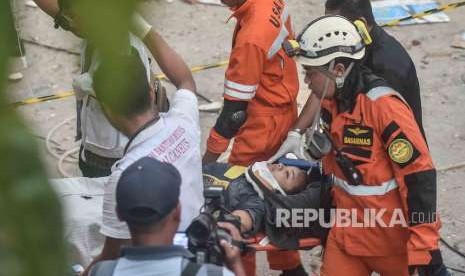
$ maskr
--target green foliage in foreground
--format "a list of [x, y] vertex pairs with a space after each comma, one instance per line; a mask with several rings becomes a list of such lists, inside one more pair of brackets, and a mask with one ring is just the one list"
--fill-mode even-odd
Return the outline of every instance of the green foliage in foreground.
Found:
[[13, 25], [9, 1], [0, 1], [0, 275], [50, 275], [64, 276], [66, 269], [66, 259], [61, 207], [57, 198], [48, 183], [44, 168], [40, 161], [35, 142], [26, 129], [15, 110], [8, 106], [5, 94], [6, 67], [7, 59], [14, 38], [7, 27]]
[[[0, 7], [0, 275], [31, 275], [64, 276], [69, 270], [67, 260], [66, 247], [64, 239], [62, 209], [55, 194], [49, 185], [43, 165], [40, 160], [35, 142], [13, 108], [8, 106], [5, 94], [6, 66], [7, 58], [10, 51], [13, 38], [7, 27], [13, 24], [9, 0], [0, 0]], [[106, 68], [126, 68], [120, 58], [122, 49], [127, 49], [128, 44], [127, 37], [129, 27], [130, 18], [137, 2], [129, 0], [79, 0], [76, 13], [81, 19], [83, 34], [90, 39], [95, 47], [99, 49], [103, 62], [111, 65]], [[116, 72], [107, 72], [104, 82], [104, 93], [116, 93], [120, 87], [124, 87], [125, 75], [124, 69]]]

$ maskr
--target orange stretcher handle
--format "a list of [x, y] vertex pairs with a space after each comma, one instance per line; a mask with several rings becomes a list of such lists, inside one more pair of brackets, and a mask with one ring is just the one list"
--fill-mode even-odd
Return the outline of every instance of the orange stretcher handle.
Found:
[[[253, 248], [257, 251], [275, 251], [286, 250], [270, 244], [264, 245], [260, 245], [259, 243], [264, 237], [264, 235], [258, 235], [253, 237], [246, 240], [249, 246]], [[301, 249], [305, 249], [312, 248], [321, 244], [319, 239], [315, 238], [307, 238], [303, 239], [299, 239], [299, 248]]]

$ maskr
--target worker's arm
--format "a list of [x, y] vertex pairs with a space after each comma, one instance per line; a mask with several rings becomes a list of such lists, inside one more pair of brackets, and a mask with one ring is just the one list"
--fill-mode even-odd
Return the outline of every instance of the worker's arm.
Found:
[[220, 154], [224, 152], [227, 148], [230, 140], [235, 136], [247, 119], [247, 111], [248, 102], [240, 100], [231, 100], [225, 96], [223, 108], [217, 120], [215, 125], [211, 131], [207, 141], [207, 150], [203, 157], [202, 164], [207, 164], [215, 162], [218, 158]]
[[134, 34], [143, 40], [144, 44], [149, 50], [162, 71], [167, 77], [176, 87], [178, 89], [186, 89], [195, 92], [196, 88], [192, 74], [181, 56], [170, 46], [166, 42], [161, 35], [156, 32], [140, 15], [136, 13], [133, 18], [131, 29]]
[[440, 224], [437, 214], [436, 206], [437, 194], [436, 172], [426, 143], [409, 107], [396, 97], [386, 96], [377, 100], [376, 105], [377, 114], [380, 125], [377, 131], [380, 133], [393, 169], [403, 204], [409, 231], [409, 238], [407, 244], [408, 264], [412, 267], [424, 266], [433, 267], [442, 265], [442, 260], [438, 245]]
[[263, 66], [266, 59], [266, 56], [263, 50], [252, 44], [244, 44], [233, 48], [230, 58], [228, 68], [225, 75], [224, 92], [224, 107], [218, 118], [214, 127], [211, 131], [207, 143], [207, 150], [203, 158], [203, 163], [206, 164], [216, 161], [219, 155], [227, 149], [229, 142], [237, 133], [241, 127], [247, 120], [247, 110], [248, 102], [253, 99], [257, 90], [263, 70]]
[[[225, 256], [225, 265], [237, 276], [246, 276], [245, 270], [243, 266], [240, 251], [238, 247], [234, 246], [231, 242], [224, 240], [220, 240], [220, 243], [224, 250]], [[229, 223], [225, 222], [218, 222], [218, 226], [228, 231], [234, 241], [243, 241], [242, 237], [237, 228], [233, 225]]]
[[297, 121], [294, 126], [293, 129], [300, 129], [302, 134], [306, 129], [310, 127], [314, 121], [320, 107], [320, 99], [318, 99], [314, 93], [311, 93], [298, 117]]
[[162, 71], [167, 77], [176, 87], [178, 89], [186, 89], [195, 92], [196, 90], [196, 86], [192, 74], [189, 69], [187, 65], [179, 54], [173, 50], [157, 32], [152, 28], [147, 35], [143, 40], [145, 44], [150, 51]]
[[87, 276], [89, 273], [92, 266], [98, 262], [108, 260], [112, 260], [117, 259], [120, 255], [120, 249], [122, 246], [130, 243], [130, 240], [121, 239], [117, 239], [109, 237], [105, 237], [104, 245], [100, 254], [93, 260], [92, 261], [81, 275], [82, 276]]
[[41, 9], [50, 16], [53, 17], [55, 17], [57, 13], [58, 15], [59, 9], [59, 8], [57, 0], [34, 0], [34, 1], [39, 7]]
[[[320, 104], [321, 100], [317, 98], [315, 94], [311, 93], [298, 118], [296, 122], [288, 134], [288, 136], [279, 149], [269, 160], [270, 164], [271, 163], [288, 153], [292, 153], [296, 154], [300, 158], [305, 158], [301, 144], [301, 135], [311, 126], [315, 119], [320, 108]], [[295, 131], [298, 128], [300, 132]]]
[[[208, 164], [216, 162], [219, 157], [221, 154], [222, 153], [217, 153], [213, 152], [207, 148], [207, 149], [202, 158], [202, 164]], [[229, 145], [229, 141], [228, 139], [228, 143]], [[210, 136], [212, 135], [211, 133]]]

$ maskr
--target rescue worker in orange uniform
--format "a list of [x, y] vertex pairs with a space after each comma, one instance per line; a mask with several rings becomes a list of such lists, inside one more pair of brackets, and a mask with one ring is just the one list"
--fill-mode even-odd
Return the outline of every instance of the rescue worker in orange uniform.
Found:
[[[336, 209], [348, 210], [349, 225], [335, 224], [330, 231], [326, 244], [321, 275], [328, 276], [338, 275], [367, 276], [374, 272], [384, 276], [395, 276], [410, 275], [416, 271], [421, 275], [449, 275], [443, 263], [438, 245], [440, 223], [436, 211], [436, 172], [426, 143], [410, 108], [400, 94], [388, 86], [387, 82], [359, 64], [365, 53], [365, 44], [355, 24], [340, 16], [323, 16], [310, 23], [299, 37], [299, 61], [306, 73], [305, 81], [317, 98], [322, 99], [322, 111], [319, 136], [325, 137], [332, 146], [330, 150], [322, 159], [324, 173], [328, 176], [332, 185], [333, 203]], [[366, 214], [368, 210], [379, 217], [376, 221], [367, 223]]]
[[[235, 138], [229, 159], [229, 164], [247, 166], [255, 162], [267, 160], [280, 146], [297, 117], [296, 99], [298, 91], [298, 79], [295, 61], [285, 54], [281, 44], [287, 39], [292, 39], [294, 35], [288, 9], [283, 0], [222, 0], [223, 4], [229, 6], [234, 12], [232, 16], [237, 20], [228, 67], [225, 75], [224, 92], [224, 107], [207, 141], [207, 150], [203, 159], [204, 165], [213, 162], [227, 149], [231, 139]], [[269, 252], [268, 259], [272, 269], [285, 271], [297, 269], [303, 272], [298, 252]], [[256, 274], [254, 268], [255, 258], [249, 258], [248, 275]]]
[[[415, 65], [405, 48], [392, 36], [376, 23], [370, 0], [326, 0], [325, 5], [325, 14], [341, 15], [352, 21], [360, 20], [366, 25], [367, 33], [371, 38], [372, 42], [365, 48], [366, 52], [361, 64], [371, 70], [378, 76], [386, 80], [390, 86], [400, 93], [407, 102], [411, 108], [423, 134], [425, 136], [422, 124], [422, 116], [420, 88]], [[316, 124], [315, 118], [319, 118], [319, 100], [312, 95], [307, 101], [299, 115], [293, 128], [303, 130], [299, 133], [293, 132], [283, 144], [280, 149], [270, 160], [271, 163], [287, 153], [292, 152], [299, 156], [299, 144], [297, 141], [306, 129]]]

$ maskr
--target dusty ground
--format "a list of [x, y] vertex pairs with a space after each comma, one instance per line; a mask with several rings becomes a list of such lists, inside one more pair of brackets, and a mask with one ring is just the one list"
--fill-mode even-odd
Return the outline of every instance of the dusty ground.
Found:
[[[448, 12], [452, 22], [448, 23], [389, 28], [389, 32], [399, 39], [408, 50], [416, 64], [422, 90], [422, 98], [424, 122], [428, 140], [436, 165], [440, 168], [452, 164], [465, 161], [465, 117], [462, 110], [465, 105], [465, 50], [454, 49], [449, 46], [453, 36], [464, 29], [465, 7]], [[177, 0], [172, 3], [161, 1], [148, 1], [142, 6], [144, 15], [178, 52], [182, 54], [189, 65], [194, 65], [217, 62], [228, 58], [230, 43], [234, 22], [225, 23], [230, 13], [225, 7], [198, 5], [192, 6]], [[25, 76], [23, 80], [9, 85], [9, 94], [12, 102], [27, 98], [47, 95], [70, 90], [72, 76], [78, 73], [78, 55], [48, 49], [28, 42], [26, 46], [29, 68], [23, 71]], [[442, 237], [465, 253], [465, 210], [464, 191], [465, 168], [438, 173], [439, 207], [443, 222]], [[74, 115], [74, 97], [17, 108], [30, 126], [32, 134], [36, 135], [51, 178], [61, 177], [56, 168], [56, 159], [46, 152], [44, 138], [51, 129], [65, 119]], [[52, 20], [38, 9], [25, 6], [25, 0], [17, 0], [17, 13], [22, 37], [42, 44], [64, 49], [78, 53], [80, 41], [69, 33], [54, 29]], [[195, 75], [199, 92], [214, 100], [221, 100], [224, 68], [220, 68], [200, 72]], [[296, 30], [300, 30], [303, 25], [324, 12], [322, 1], [312, 0], [288, 0], [294, 20]], [[73, 139], [73, 124], [61, 129], [53, 139], [65, 148], [71, 147]], [[465, 269], [465, 260], [443, 247], [444, 260], [449, 266]], [[217, 114], [213, 113], [201, 113], [203, 137], [205, 138], [213, 124]], [[270, 273], [262, 256], [259, 257], [259, 276]], [[66, 169], [77, 176], [78, 171], [75, 165], [67, 165]], [[307, 268], [312, 261], [309, 253], [304, 253], [304, 258]]]

